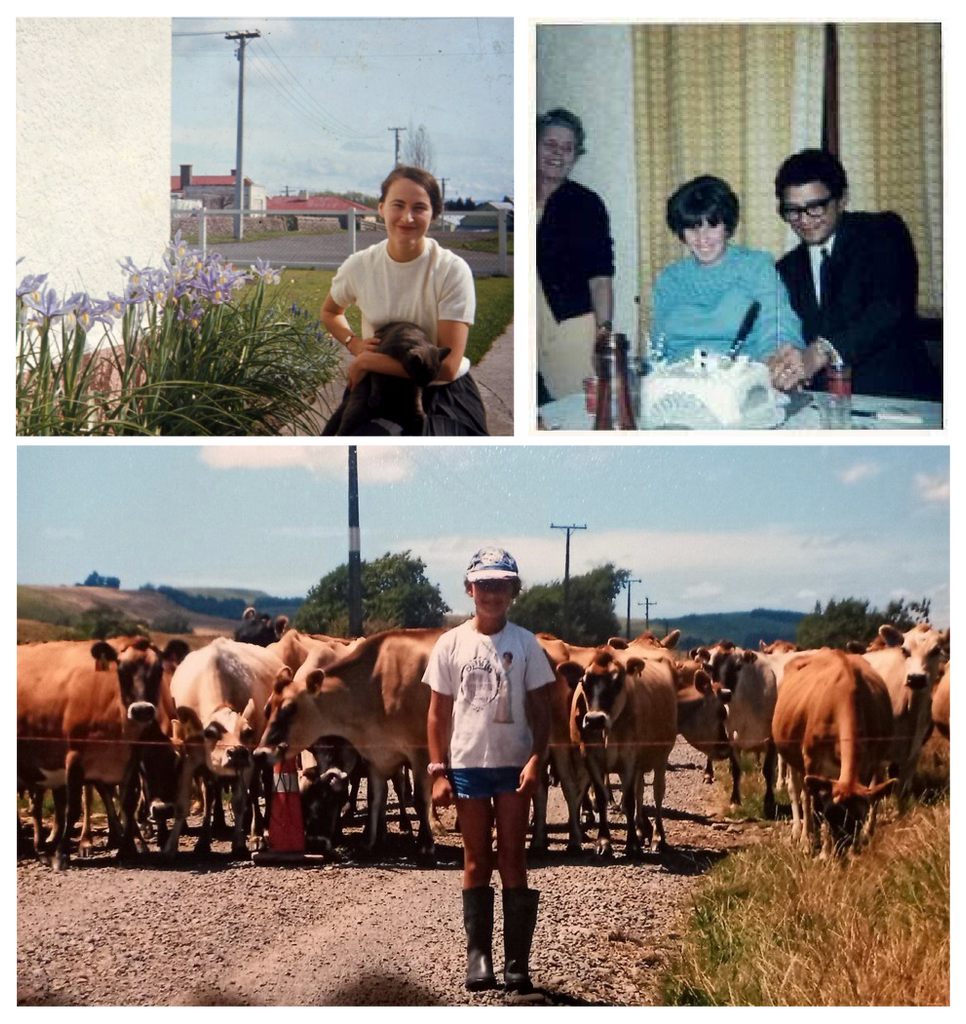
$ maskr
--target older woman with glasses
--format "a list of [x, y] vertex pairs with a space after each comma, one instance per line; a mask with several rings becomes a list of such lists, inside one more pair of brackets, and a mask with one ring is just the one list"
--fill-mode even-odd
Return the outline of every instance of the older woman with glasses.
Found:
[[537, 249], [536, 262], [540, 286], [537, 290], [538, 405], [581, 390], [583, 378], [593, 372], [593, 353], [596, 342], [610, 339], [613, 303], [612, 280], [614, 272], [613, 247], [606, 208], [598, 194], [568, 178], [578, 157], [584, 153], [584, 131], [580, 118], [564, 108], [554, 108], [537, 119]]
[[[775, 269], [771, 255], [734, 244], [731, 240], [739, 220], [739, 201], [731, 187], [721, 179], [705, 174], [684, 184], [673, 193], [667, 203], [667, 225], [683, 244], [688, 255], [660, 271], [653, 289], [651, 335], [671, 362], [689, 357], [696, 347], [723, 354], [730, 350], [753, 305], [759, 307], [740, 351], [754, 360], [766, 361], [780, 345], [802, 348], [800, 321], [789, 303], [787, 292]], [[782, 380], [775, 379], [776, 386], [782, 386]]]

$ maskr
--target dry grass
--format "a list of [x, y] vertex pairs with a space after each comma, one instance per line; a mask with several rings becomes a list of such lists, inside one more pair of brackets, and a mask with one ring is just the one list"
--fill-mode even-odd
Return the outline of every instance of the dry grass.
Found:
[[[950, 957], [950, 855], [948, 786], [949, 772], [948, 744], [937, 738], [927, 744], [916, 781], [921, 803], [900, 819], [891, 800], [881, 809], [877, 835], [858, 857], [832, 864], [811, 858], [790, 843], [790, 825], [779, 823], [764, 842], [722, 862], [713, 871], [694, 902], [681, 951], [665, 974], [661, 993], [665, 1003], [676, 1005], [948, 1005]], [[760, 805], [761, 781], [745, 780], [743, 810]]]

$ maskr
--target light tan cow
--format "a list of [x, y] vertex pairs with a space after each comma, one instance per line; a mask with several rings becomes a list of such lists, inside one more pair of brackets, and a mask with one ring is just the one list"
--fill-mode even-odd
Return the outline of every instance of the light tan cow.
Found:
[[305, 660], [311, 650], [320, 643], [309, 636], [294, 629], [288, 629], [278, 640], [267, 645], [265, 649], [277, 657], [281, 662], [287, 666], [294, 675]]
[[678, 658], [674, 652], [681, 632], [675, 629], [660, 641], [648, 631], [629, 643], [615, 637], [608, 641], [610, 645], [625, 652], [625, 657], [637, 656], [647, 661], [657, 660], [670, 666], [677, 699], [678, 733], [693, 747], [706, 755], [708, 768], [705, 774], [709, 782], [711, 761], [728, 757], [731, 749], [727, 733], [727, 706], [731, 699], [731, 692], [722, 684], [713, 681], [704, 664], [690, 657]]
[[894, 717], [893, 745], [891, 758], [898, 780], [897, 792], [900, 811], [905, 810], [909, 801], [913, 776], [932, 721], [932, 690], [938, 680], [943, 662], [949, 658], [949, 630], [942, 634], [923, 622], [904, 634], [888, 623], [880, 627], [874, 649], [870, 648], [862, 656], [880, 675], [888, 688]]
[[321, 640], [313, 638], [313, 642], [309, 649], [306, 657], [295, 673], [294, 678], [295, 683], [303, 683], [312, 672], [318, 670], [326, 670], [333, 664], [352, 652], [362, 643], [362, 639], [344, 642], [332, 639]]
[[[259, 645], [220, 638], [190, 654], [181, 662], [170, 683], [178, 720], [177, 731], [186, 748], [180, 775], [174, 822], [163, 853], [170, 858], [177, 854], [179, 836], [189, 812], [192, 780], [204, 769], [217, 780], [233, 780], [232, 806], [234, 817], [232, 855], [246, 856], [244, 818], [253, 781], [254, 760], [251, 755], [265, 727], [265, 707], [277, 682], [290, 683], [293, 673], [274, 655]], [[204, 825], [194, 852], [204, 854], [210, 850], [213, 801], [216, 796], [213, 786], [207, 794]], [[255, 849], [259, 846], [263, 823], [257, 799], [253, 803], [251, 840]]]
[[729, 691], [726, 728], [731, 748], [729, 755], [732, 779], [731, 806], [736, 809], [741, 802], [740, 789], [741, 767], [737, 756], [742, 752], [764, 753], [762, 772], [766, 786], [763, 807], [766, 818], [775, 817], [774, 787], [776, 778], [777, 756], [771, 734], [771, 726], [778, 690], [775, 672], [758, 652], [740, 648], [729, 641], [722, 641], [713, 647], [699, 648], [691, 654], [704, 664], [713, 681]]
[[772, 730], [776, 747], [790, 767], [792, 782], [792, 840], [803, 839], [807, 847], [826, 856], [853, 848], [857, 850], [870, 809], [893, 787], [895, 780], [884, 781], [892, 741], [892, 712], [888, 691], [882, 679], [861, 656], [822, 648], [799, 657], [787, 664], [775, 708]]
[[943, 667], [939, 681], [933, 693], [932, 702], [932, 716], [934, 725], [941, 735], [948, 740], [950, 736], [950, 662], [947, 662]]

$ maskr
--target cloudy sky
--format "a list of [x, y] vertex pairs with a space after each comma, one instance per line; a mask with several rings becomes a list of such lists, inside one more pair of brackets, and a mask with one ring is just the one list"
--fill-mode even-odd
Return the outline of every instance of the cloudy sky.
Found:
[[242, 17], [226, 19], [172, 19], [172, 174], [179, 174], [180, 164], [191, 164], [196, 175], [228, 174], [235, 165], [238, 75], [237, 44], [224, 39], [225, 33], [259, 31], [262, 37], [248, 42], [245, 60], [245, 101], [244, 172], [274, 196], [290, 189], [378, 192], [378, 186], [395, 162], [395, 135], [389, 128], [412, 128], [424, 125], [435, 151], [435, 174], [446, 179], [446, 195], [486, 200], [513, 194], [513, 26], [510, 18], [368, 19], [314, 18], [272, 19]]
[[[362, 558], [409, 549], [423, 560], [453, 610], [470, 609], [461, 589], [462, 572], [472, 552], [485, 543], [502, 543], [518, 558], [525, 583], [546, 582], [563, 576], [565, 534], [550, 524], [587, 526], [572, 535], [571, 568], [577, 574], [609, 561], [639, 577], [632, 599], [657, 601], [656, 618], [763, 607], [810, 611], [816, 600], [858, 596], [881, 608], [893, 597], [931, 598], [935, 625], [949, 624], [949, 457], [944, 446], [673, 446], [457, 446], [359, 447]], [[323, 575], [347, 560], [347, 448], [239, 445], [129, 445], [22, 445], [18, 451], [18, 583], [73, 584], [95, 569], [133, 589], [146, 582], [179, 586], [246, 586], [285, 596], [300, 596]]]

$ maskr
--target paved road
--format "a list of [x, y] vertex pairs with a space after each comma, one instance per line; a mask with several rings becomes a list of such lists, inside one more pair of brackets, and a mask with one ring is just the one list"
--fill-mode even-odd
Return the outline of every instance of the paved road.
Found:
[[[337, 269], [350, 253], [348, 233], [336, 232], [330, 234], [292, 233], [291, 237], [213, 244], [208, 247], [237, 265], [254, 262], [259, 257], [275, 266], [283, 265], [310, 264], [321, 269]], [[466, 261], [476, 277], [496, 274], [498, 270], [498, 254], [454, 247], [454, 252]], [[356, 236], [357, 251], [366, 248], [384, 239], [384, 233], [359, 231]], [[479, 236], [472, 232], [447, 234], [447, 240], [463, 238], [470, 240]], [[513, 275], [513, 258], [511, 254], [508, 258], [508, 277]]]

